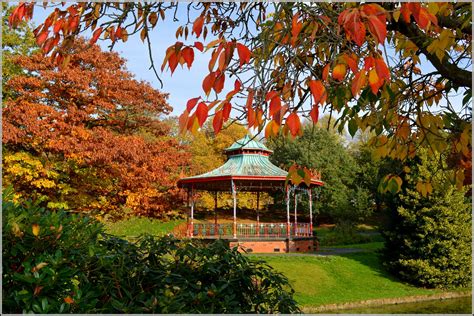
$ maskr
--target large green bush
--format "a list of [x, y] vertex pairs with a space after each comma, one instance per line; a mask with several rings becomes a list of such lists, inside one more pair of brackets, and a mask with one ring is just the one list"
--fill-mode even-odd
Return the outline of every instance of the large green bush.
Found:
[[[397, 201], [393, 203], [391, 225], [385, 233], [386, 240], [383, 257], [388, 268], [403, 279], [420, 286], [445, 288], [464, 287], [471, 285], [471, 244], [472, 240], [471, 225], [471, 203], [465, 195], [467, 188], [458, 189], [448, 181], [450, 172], [440, 169], [439, 161], [429, 155], [423, 151], [418, 158], [419, 162], [412, 166], [412, 170], [405, 180], [406, 186]], [[415, 188], [418, 181], [422, 181], [429, 178], [433, 184], [433, 192], [424, 198]]]
[[207, 245], [191, 240], [180, 241], [170, 236], [157, 239], [143, 236], [134, 244], [104, 234], [100, 224], [86, 217], [62, 212], [50, 212], [33, 204], [22, 206], [9, 202], [4, 202], [3, 210], [3, 311], [9, 313], [235, 313], [290, 313], [299, 311], [287, 279], [262, 262], [250, 260], [235, 249], [229, 249], [222, 241]]

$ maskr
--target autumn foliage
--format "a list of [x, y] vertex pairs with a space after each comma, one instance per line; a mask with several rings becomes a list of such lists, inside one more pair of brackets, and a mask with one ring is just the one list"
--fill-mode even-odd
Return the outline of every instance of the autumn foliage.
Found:
[[178, 142], [169, 136], [169, 127], [159, 120], [161, 116], [170, 112], [172, 108], [166, 103], [167, 95], [156, 90], [147, 83], [136, 81], [124, 66], [125, 61], [115, 53], [102, 52], [98, 46], [89, 44], [79, 38], [70, 48], [68, 67], [58, 67], [56, 63], [40, 54], [16, 57], [14, 62], [24, 69], [24, 74], [13, 77], [6, 85], [13, 96], [5, 101], [3, 111], [4, 185], [12, 184], [19, 197], [39, 199], [50, 207], [89, 212], [98, 211], [118, 218], [128, 213], [160, 217], [172, 215], [173, 204], [180, 198], [175, 183], [182, 167], [188, 165], [188, 156]]

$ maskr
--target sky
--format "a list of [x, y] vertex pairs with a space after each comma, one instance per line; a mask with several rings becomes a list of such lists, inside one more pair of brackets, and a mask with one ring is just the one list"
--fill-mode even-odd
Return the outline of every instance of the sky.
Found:
[[[138, 35], [130, 36], [126, 43], [119, 41], [115, 45], [114, 50], [127, 60], [127, 67], [130, 72], [134, 74], [136, 79], [147, 81], [155, 88], [165, 93], [169, 93], [168, 103], [173, 107], [173, 111], [171, 115], [179, 116], [185, 108], [187, 101], [192, 98], [204, 95], [202, 88], [202, 81], [208, 72], [208, 64], [210, 57], [210, 53], [201, 53], [195, 49], [195, 59], [191, 68], [184, 67], [178, 66], [173, 74], [165, 68], [162, 73], [160, 69], [165, 55], [166, 49], [177, 41], [175, 34], [176, 30], [183, 22], [174, 22], [168, 17], [164, 23], [160, 18], [155, 28], [150, 34], [153, 58], [160, 77], [163, 83], [163, 88], [150, 67], [147, 44], [141, 41]], [[45, 10], [41, 7], [36, 7], [33, 22], [36, 25], [42, 23], [51, 11]], [[457, 96], [453, 95], [450, 99], [452, 103], [461, 105], [462, 95]], [[223, 92], [233, 90], [233, 80], [227, 80]], [[434, 69], [429, 63], [423, 63], [421, 68], [423, 72], [428, 72]], [[185, 15], [184, 7], [183, 5], [177, 15], [178, 19], [184, 21]], [[104, 50], [108, 50], [109, 41], [103, 41], [99, 40], [98, 43]], [[192, 44], [195, 40], [194, 36], [189, 36], [187, 42], [182, 38], [178, 39], [186, 44]], [[204, 43], [204, 45], [213, 39], [208, 37]], [[90, 37], [90, 34], [85, 33], [85, 37]], [[191, 22], [196, 18], [191, 16]]]

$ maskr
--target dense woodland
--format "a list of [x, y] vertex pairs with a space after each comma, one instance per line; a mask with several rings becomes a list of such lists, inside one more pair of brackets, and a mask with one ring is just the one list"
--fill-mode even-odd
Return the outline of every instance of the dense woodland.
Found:
[[[136, 78], [127, 70], [125, 61], [118, 53], [102, 51], [95, 43], [101, 35], [104, 40], [124, 40], [129, 36], [124, 26], [97, 26], [102, 15], [79, 15], [77, 4], [36, 28], [23, 18], [32, 15], [30, 4], [10, 7], [3, 3], [2, 152], [4, 204], [3, 231], [4, 288], [14, 289], [3, 295], [9, 312], [63, 312], [298, 312], [287, 279], [261, 263], [254, 263], [217, 243], [212, 247], [169, 239], [141, 239], [136, 245], [102, 235], [101, 224], [139, 216], [168, 220], [187, 217], [186, 196], [176, 185], [178, 178], [208, 172], [225, 162], [224, 148], [251, 132], [274, 152], [270, 160], [284, 169], [318, 170], [326, 185], [316, 193], [315, 223], [332, 223], [339, 239], [356, 241], [356, 225], [375, 221], [386, 241], [381, 257], [386, 269], [398, 277], [416, 285], [431, 288], [465, 287], [471, 283], [471, 171], [471, 79], [465, 59], [470, 55], [470, 8], [460, 4], [410, 6], [321, 4], [311, 8], [304, 5], [276, 4], [274, 13], [266, 15], [266, 6], [203, 4], [188, 7], [201, 14], [176, 33], [180, 39], [193, 35], [200, 41], [211, 31], [218, 39], [206, 47], [213, 51], [209, 74], [203, 79], [204, 94], [221, 93], [226, 71], [249, 72], [261, 81], [250, 88], [238, 80], [224, 99], [191, 98], [182, 116], [171, 118], [172, 104], [168, 104], [166, 88], [159, 90]], [[165, 4], [146, 4], [146, 9], [132, 5], [84, 4], [80, 12], [118, 10], [128, 14], [137, 9], [140, 35], [145, 42], [158, 19], [168, 19], [169, 9]], [[174, 71], [178, 64], [192, 66], [194, 51], [204, 49], [199, 41], [190, 46], [179, 42], [170, 48], [163, 65]], [[243, 14], [259, 15], [260, 36], [230, 40], [229, 34], [251, 23]], [[388, 40], [403, 57], [394, 65], [387, 65], [378, 46]], [[457, 89], [464, 95], [461, 112], [439, 103]], [[262, 197], [261, 210], [279, 211], [283, 197], [276, 194]], [[215, 197], [202, 192], [196, 206], [201, 213], [212, 214]], [[189, 269], [196, 269], [209, 276], [195, 279], [206, 288], [190, 288], [183, 280], [190, 278]], [[239, 195], [239, 208], [255, 210], [256, 202], [252, 194]], [[92, 41], [76, 35], [74, 27], [95, 25]], [[438, 70], [432, 74], [420, 74], [420, 53]], [[135, 270], [128, 283], [109, 289], [104, 283], [120, 282], [131, 265]], [[218, 194], [218, 208], [225, 210], [231, 207], [229, 194]], [[345, 36], [329, 32], [325, 38], [319, 33], [334, 22]], [[275, 35], [279, 44], [264, 51], [272, 29], [283, 33]], [[148, 278], [151, 297], [143, 297], [138, 289]], [[270, 81], [265, 67], [248, 68], [268, 60], [273, 68]], [[234, 95], [245, 93], [245, 105], [232, 104]], [[225, 278], [246, 274], [244, 278], [224, 287]], [[62, 273], [60, 283], [52, 283], [53, 268]], [[224, 12], [237, 14], [235, 22], [222, 19]], [[312, 57], [301, 53], [314, 45], [319, 46]], [[320, 61], [332, 58], [326, 50], [338, 52], [333, 64]], [[303, 182], [297, 172], [289, 175], [289, 182]], [[78, 290], [80, 282], [90, 282], [97, 287]], [[196, 258], [211, 260], [214, 266], [203, 266]], [[42, 290], [46, 297], [66, 297], [43, 302]], [[431, 44], [412, 39], [424, 35]], [[230, 291], [233, 286], [247, 289], [241, 293]], [[230, 118], [231, 107], [234, 114], [240, 109], [243, 114]], [[24, 258], [22, 252], [30, 246], [32, 252]], [[140, 269], [146, 266], [154, 267], [143, 275]], [[59, 259], [77, 266], [73, 271]], [[35, 283], [41, 269], [43, 284]], [[226, 262], [213, 259], [225, 253]], [[85, 241], [90, 245], [70, 250]], [[47, 38], [51, 26], [56, 37]], [[401, 79], [391, 81], [390, 71]], [[153, 251], [163, 257], [143, 255]], [[301, 201], [301, 209], [307, 209], [306, 201]], [[433, 103], [442, 110], [431, 111]], [[357, 45], [357, 54], [348, 52]], [[221, 272], [212, 280], [214, 270]], [[195, 301], [205, 304], [197, 309]]]

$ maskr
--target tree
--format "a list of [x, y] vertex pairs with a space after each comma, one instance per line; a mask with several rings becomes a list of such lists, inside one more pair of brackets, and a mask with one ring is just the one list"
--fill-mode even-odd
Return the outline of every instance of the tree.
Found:
[[[183, 23], [176, 31], [178, 41], [168, 48], [161, 70], [167, 66], [173, 73], [178, 65], [192, 67], [195, 52], [206, 50], [211, 52], [208, 74], [203, 74], [204, 99], [193, 96], [179, 120], [182, 130], [197, 131], [214, 109], [213, 125], [216, 133], [229, 118], [232, 108], [236, 119], [246, 120], [249, 128], [256, 128], [269, 136], [276, 135], [279, 131], [296, 136], [301, 134], [301, 117], [307, 117], [316, 122], [322, 107], [332, 114], [336, 113], [342, 129], [346, 125], [353, 136], [357, 130], [368, 129], [376, 133], [371, 142], [378, 147], [376, 153], [381, 157], [387, 156], [403, 160], [414, 156], [418, 147], [429, 147], [434, 153], [452, 152], [467, 156], [471, 150], [471, 55], [471, 29], [472, 9], [470, 3], [369, 3], [198, 3], [186, 5], [186, 14]], [[178, 3], [79, 3], [56, 9], [34, 32], [43, 51], [59, 63], [66, 61], [67, 51], [73, 37], [85, 30], [93, 31], [92, 42], [102, 38], [111, 42], [111, 48], [118, 39], [124, 41], [137, 33], [150, 49], [152, 44], [149, 35], [158, 25], [159, 19], [178, 18], [177, 13], [183, 5]], [[9, 18], [12, 26], [33, 15], [33, 4], [21, 3]], [[224, 81], [233, 77], [237, 78], [233, 90], [222, 96]], [[456, 108], [451, 100], [451, 94], [463, 93], [463, 102]], [[394, 182], [400, 190], [401, 177], [393, 176]], [[200, 41], [212, 35], [207, 45]], [[156, 71], [150, 51], [151, 66]]]
[[[274, 152], [270, 159], [277, 165], [287, 168], [294, 163], [305, 166], [311, 169], [316, 169], [325, 183], [323, 188], [316, 196], [314, 207], [315, 212], [325, 216], [329, 216], [340, 226], [353, 226], [369, 215], [372, 210], [368, 200], [367, 193], [362, 187], [358, 187], [356, 175], [358, 167], [346, 148], [344, 147], [340, 136], [319, 126], [312, 126], [306, 123], [303, 127], [303, 134], [300, 138], [292, 140], [285, 137], [273, 138], [267, 143]], [[301, 203], [302, 208], [308, 207], [303, 199]]]
[[120, 217], [130, 213], [159, 217], [173, 216], [175, 204], [180, 195], [175, 183], [183, 167], [188, 165], [188, 157], [183, 148], [168, 133], [169, 127], [160, 121], [161, 116], [170, 112], [171, 108], [166, 102], [167, 95], [152, 88], [148, 83], [138, 81], [124, 68], [125, 61], [116, 54], [102, 52], [98, 46], [86, 44], [84, 40], [79, 39], [70, 47], [69, 64], [67, 68], [56, 66], [52, 61], [37, 54], [30, 56], [16, 56], [13, 60], [16, 66], [22, 68], [22, 73], [12, 77], [5, 85], [12, 95], [5, 100], [3, 112], [4, 185], [12, 185], [17, 193], [24, 198], [39, 199], [50, 208], [62, 208], [85, 212], [99, 211], [103, 214]]
[[[412, 171], [406, 176], [405, 187], [402, 193], [392, 207], [392, 219], [389, 226], [385, 232], [386, 239], [383, 258], [388, 268], [403, 279], [420, 286], [449, 288], [470, 286], [471, 282], [471, 251], [472, 243], [471, 220], [471, 203], [465, 194], [467, 188], [460, 190], [444, 179], [454, 177], [454, 171], [443, 171], [447, 167], [445, 161], [439, 161], [426, 151], [421, 151], [411, 165]], [[429, 181], [438, 184], [426, 187], [433, 192], [428, 196], [423, 190], [416, 191], [416, 187]], [[440, 164], [445, 164], [444, 168], [440, 168]]]

